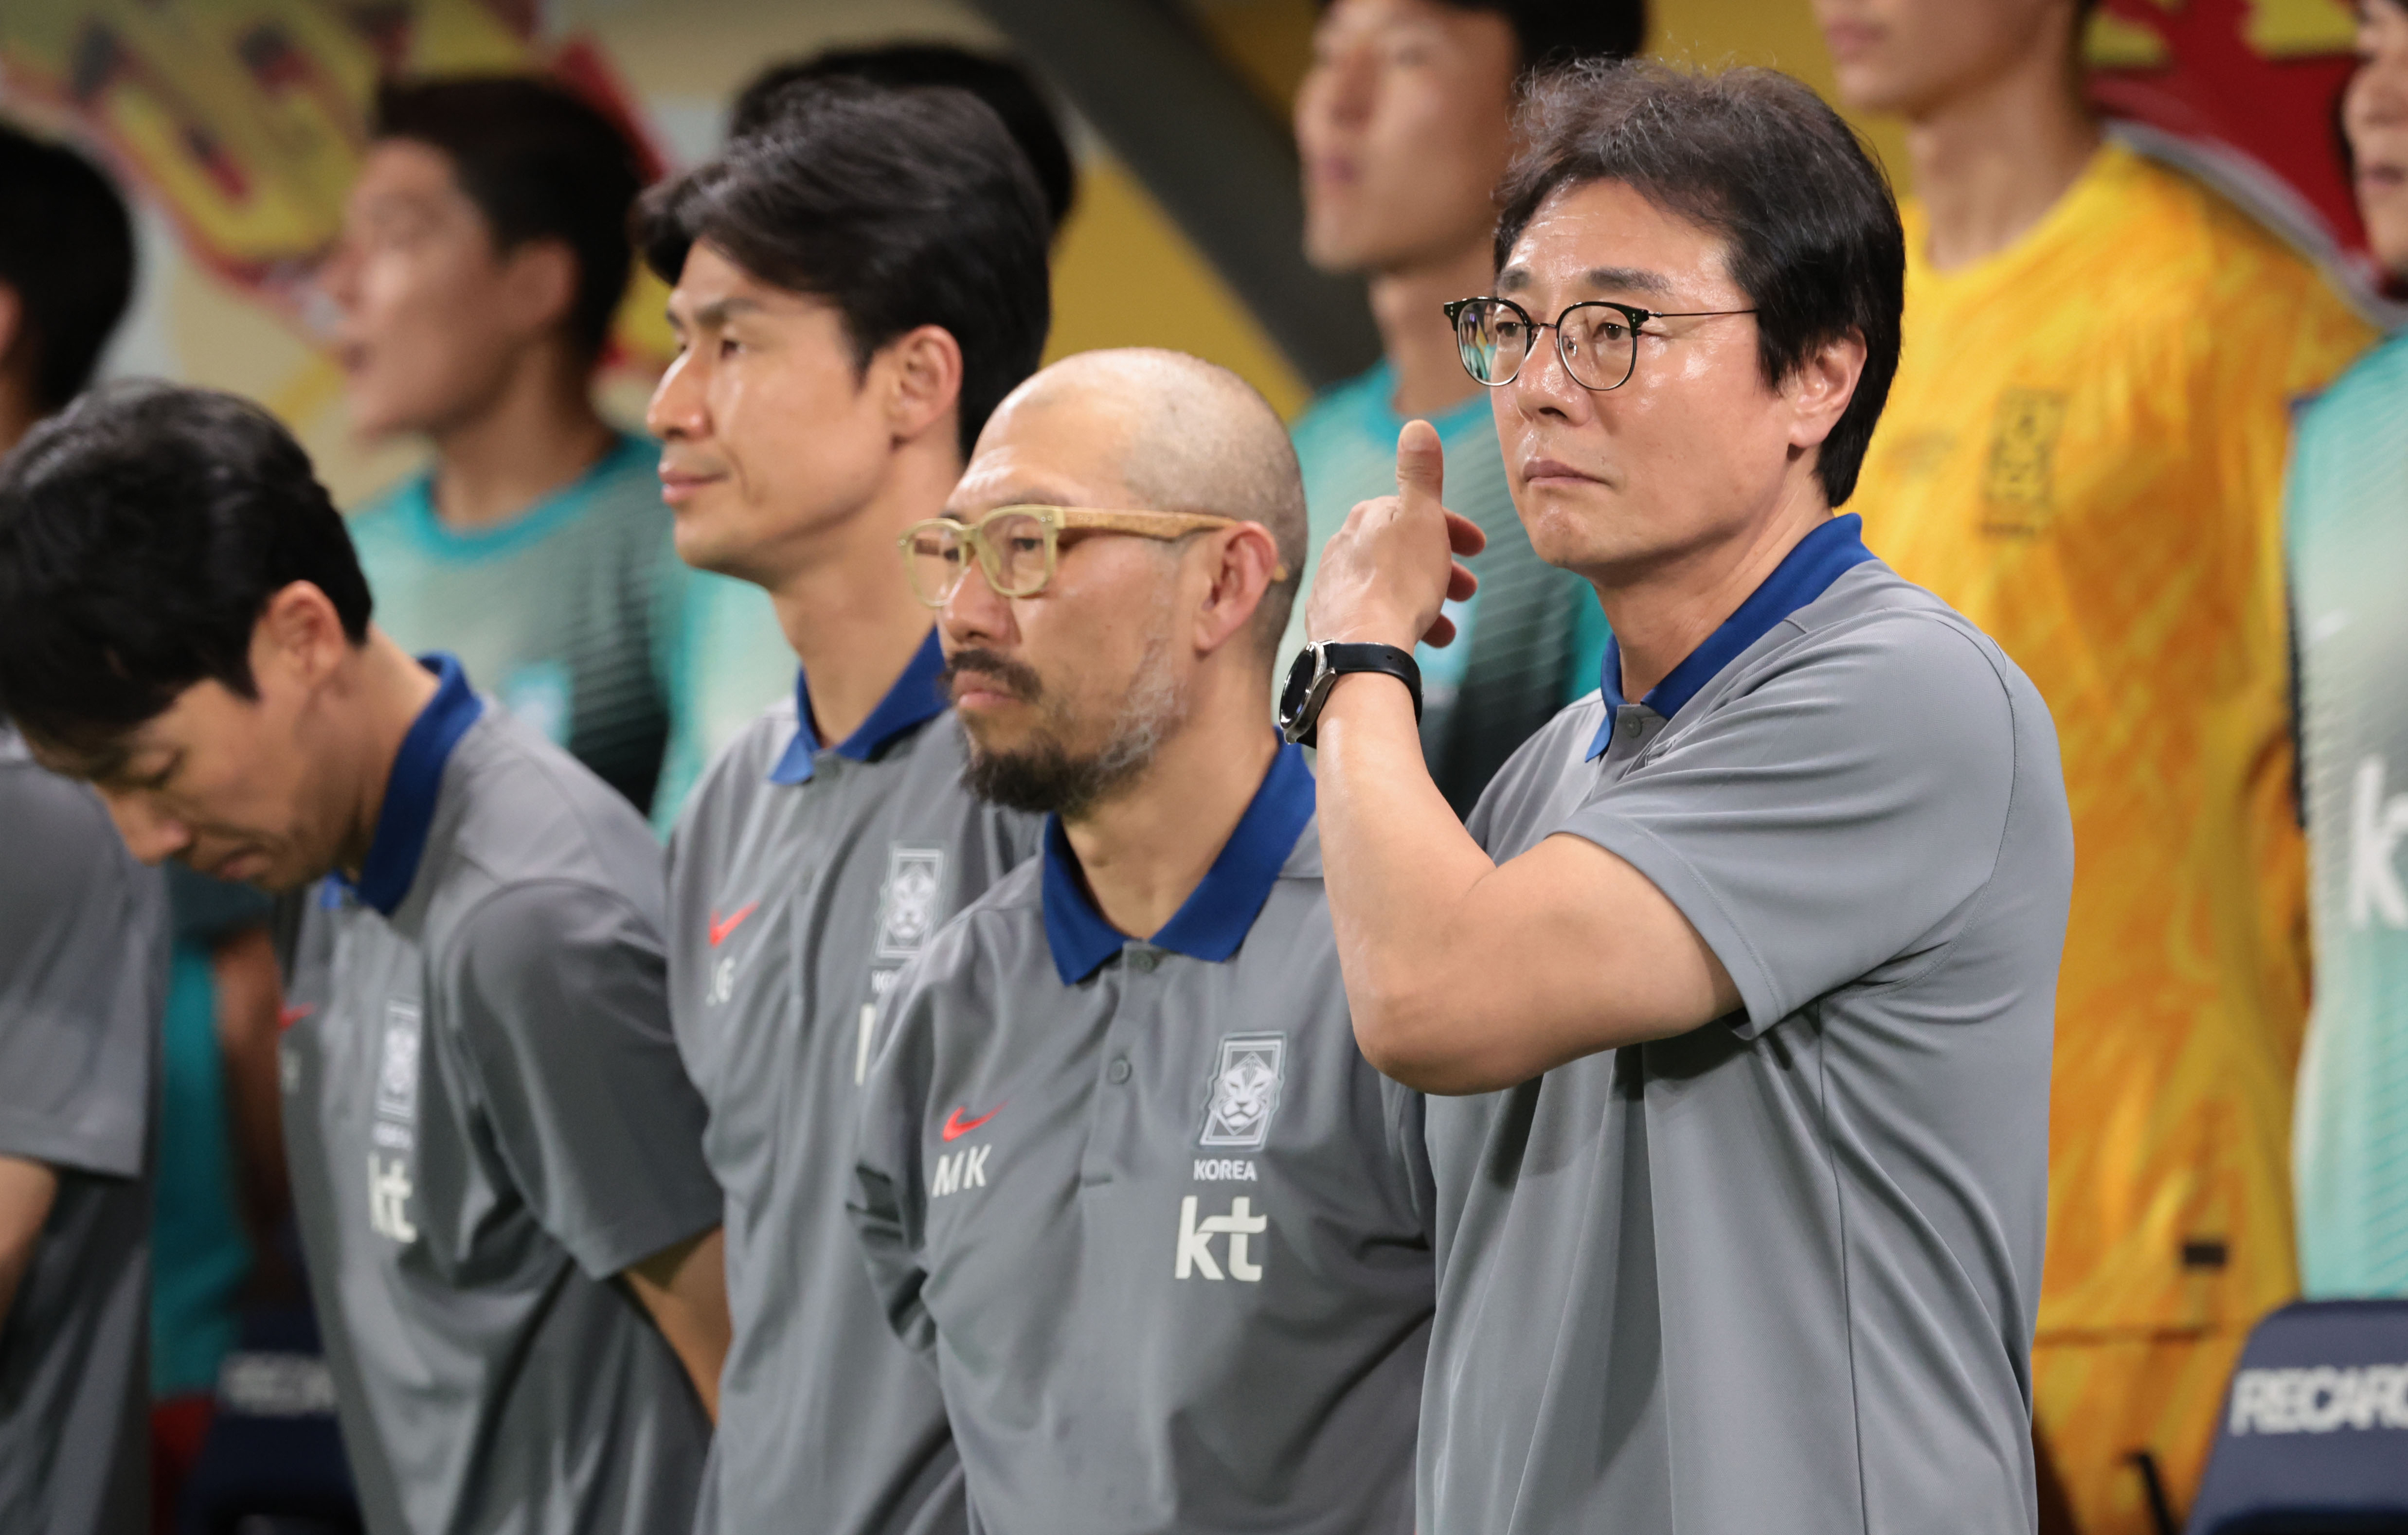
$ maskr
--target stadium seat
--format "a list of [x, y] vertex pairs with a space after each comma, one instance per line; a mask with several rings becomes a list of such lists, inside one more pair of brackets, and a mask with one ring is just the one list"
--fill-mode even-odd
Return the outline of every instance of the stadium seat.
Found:
[[2270, 1315], [2253, 1331], [2232, 1379], [2215, 1444], [2188, 1527], [2189, 1535], [2408, 1535], [2408, 1300], [2347, 1300], [2295, 1303]]

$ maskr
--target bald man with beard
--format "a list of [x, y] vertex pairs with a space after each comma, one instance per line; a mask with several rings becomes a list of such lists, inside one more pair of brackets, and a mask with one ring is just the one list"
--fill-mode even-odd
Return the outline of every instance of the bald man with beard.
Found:
[[1004, 879], [932, 939], [892, 990], [866, 1093], [853, 1214], [891, 1319], [937, 1369], [980, 1528], [1001, 1535], [1215, 1530], [1410, 1531], [1418, 1395], [1435, 1294], [1421, 1097], [1373, 1072], [1355, 1047], [1325, 897], [1310, 772], [1269, 726], [1268, 661], [1296, 595], [1307, 519], [1297, 463], [1275, 412], [1233, 374], [1180, 353], [1125, 350], [1068, 358], [1022, 385], [990, 422], [945, 516], [905, 537], [915, 590], [939, 611], [950, 693], [970, 746], [967, 781], [985, 799], [1047, 816], [1041, 855]]

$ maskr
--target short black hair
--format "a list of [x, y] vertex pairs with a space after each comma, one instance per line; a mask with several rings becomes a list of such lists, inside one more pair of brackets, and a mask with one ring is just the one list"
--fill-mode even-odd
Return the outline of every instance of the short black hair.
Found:
[[611, 119], [564, 87], [534, 77], [495, 75], [431, 78], [381, 84], [374, 106], [374, 137], [423, 143], [448, 157], [459, 186], [484, 217], [497, 251], [506, 253], [531, 240], [559, 239], [578, 263], [578, 286], [566, 324], [571, 340], [588, 360], [600, 356], [633, 269], [628, 213], [644, 181], [638, 150]]
[[310, 581], [328, 596], [354, 644], [366, 640], [372, 598], [341, 517], [293, 437], [263, 409], [230, 394], [131, 380], [101, 386], [34, 430], [0, 466], [0, 711], [33, 739], [104, 761], [131, 732], [167, 710], [186, 688], [212, 678], [243, 696], [256, 696], [249, 658], [255, 624], [272, 596], [294, 581]]
[[[1546, 69], [1584, 59], [1618, 59], [1637, 54], [1644, 44], [1647, 21], [1646, 0], [1437, 0], [1450, 9], [1495, 14], [1506, 22], [1516, 37], [1521, 70]], [[1333, 0], [1319, 0], [1320, 9], [1326, 10]]]
[[860, 368], [882, 346], [921, 324], [937, 324], [953, 336], [963, 353], [964, 376], [958, 409], [960, 446], [966, 459], [992, 410], [1039, 366], [1051, 319], [1047, 222], [1034, 175], [996, 113], [973, 94], [950, 86], [883, 90], [857, 80], [831, 79], [789, 92], [767, 127], [730, 141], [719, 158], [646, 194], [639, 213], [642, 251], [653, 271], [674, 284], [695, 242], [707, 243], [762, 281], [824, 299], [840, 311]]
[[0, 282], [16, 291], [22, 313], [20, 329], [0, 363], [25, 372], [36, 409], [45, 413], [62, 409], [86, 386], [132, 297], [136, 257], [133, 227], [125, 203], [105, 175], [77, 152], [0, 124]]
[[757, 132], [771, 122], [788, 87], [837, 78], [859, 79], [880, 87], [952, 86], [971, 92], [994, 109], [1028, 160], [1045, 201], [1050, 225], [1056, 233], [1074, 205], [1077, 180], [1074, 162], [1054, 109], [1025, 68], [1012, 58], [983, 53], [944, 43], [912, 42], [875, 47], [835, 49], [805, 59], [771, 65], [742, 88], [732, 106], [728, 134], [733, 137]]
[[1853, 398], [1819, 451], [1816, 472], [1832, 507], [1848, 499], [1895, 374], [1899, 351], [1905, 249], [1897, 204], [1882, 168], [1857, 135], [1809, 88], [1788, 76], [1760, 67], [1694, 73], [1646, 61], [1581, 64], [1540, 75], [1526, 91], [1519, 127], [1525, 146], [1500, 186], [1494, 259], [1502, 271], [1513, 246], [1546, 199], [1566, 186], [1615, 181], [1723, 238], [1730, 275], [1756, 308], [1760, 365], [1768, 384], [1786, 380], [1825, 342], [1860, 335], [1868, 353]]

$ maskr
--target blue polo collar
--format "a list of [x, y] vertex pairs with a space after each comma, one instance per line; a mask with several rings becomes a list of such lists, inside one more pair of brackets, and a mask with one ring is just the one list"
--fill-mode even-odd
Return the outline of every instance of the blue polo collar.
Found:
[[435, 653], [419, 659], [439, 680], [437, 692], [409, 727], [397, 750], [384, 792], [372, 841], [356, 882], [346, 882], [362, 901], [390, 918], [408, 896], [423, 858], [448, 760], [463, 735], [483, 714], [483, 702], [471, 688], [461, 664], [450, 653]]
[[[1848, 569], [1875, 557], [1861, 540], [1861, 520], [1853, 513], [1830, 518], [1801, 539], [1745, 601], [1711, 635], [1638, 702], [1667, 721], [1676, 715], [1707, 683], [1783, 621], [1816, 599]], [[1617, 716], [1628, 702], [1620, 692], [1620, 656], [1618, 640], [1609, 638], [1601, 667], [1600, 689], [1607, 710], [1586, 758], [1593, 760], [1607, 751]]]
[[[1297, 839], [1315, 811], [1315, 784], [1299, 747], [1283, 744], [1257, 792], [1206, 875], [1168, 924], [1149, 940], [1154, 946], [1218, 964], [1233, 956], [1253, 925]], [[1043, 857], [1042, 911], [1050, 952], [1064, 985], [1075, 985], [1089, 977], [1130, 940], [1101, 915], [1084, 891], [1075, 856], [1057, 816], [1048, 818]]]
[[[832, 749], [838, 755], [855, 762], [866, 761], [890, 742], [945, 710], [950, 702], [939, 684], [945, 662], [937, 632], [932, 628], [900, 677], [859, 726]], [[798, 727], [768, 776], [772, 782], [788, 785], [810, 782], [815, 774], [814, 760], [822, 747], [815, 731], [807, 678], [798, 670], [796, 690]]]

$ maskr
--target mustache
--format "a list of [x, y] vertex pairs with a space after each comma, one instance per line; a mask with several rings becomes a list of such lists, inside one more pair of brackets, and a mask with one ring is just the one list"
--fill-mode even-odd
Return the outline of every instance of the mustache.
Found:
[[1003, 685], [1004, 690], [1025, 701], [1034, 701], [1042, 696], [1042, 682], [1034, 668], [989, 650], [972, 649], [957, 652], [945, 665], [937, 681], [949, 699], [954, 695], [957, 680], [966, 674], [977, 673]]

